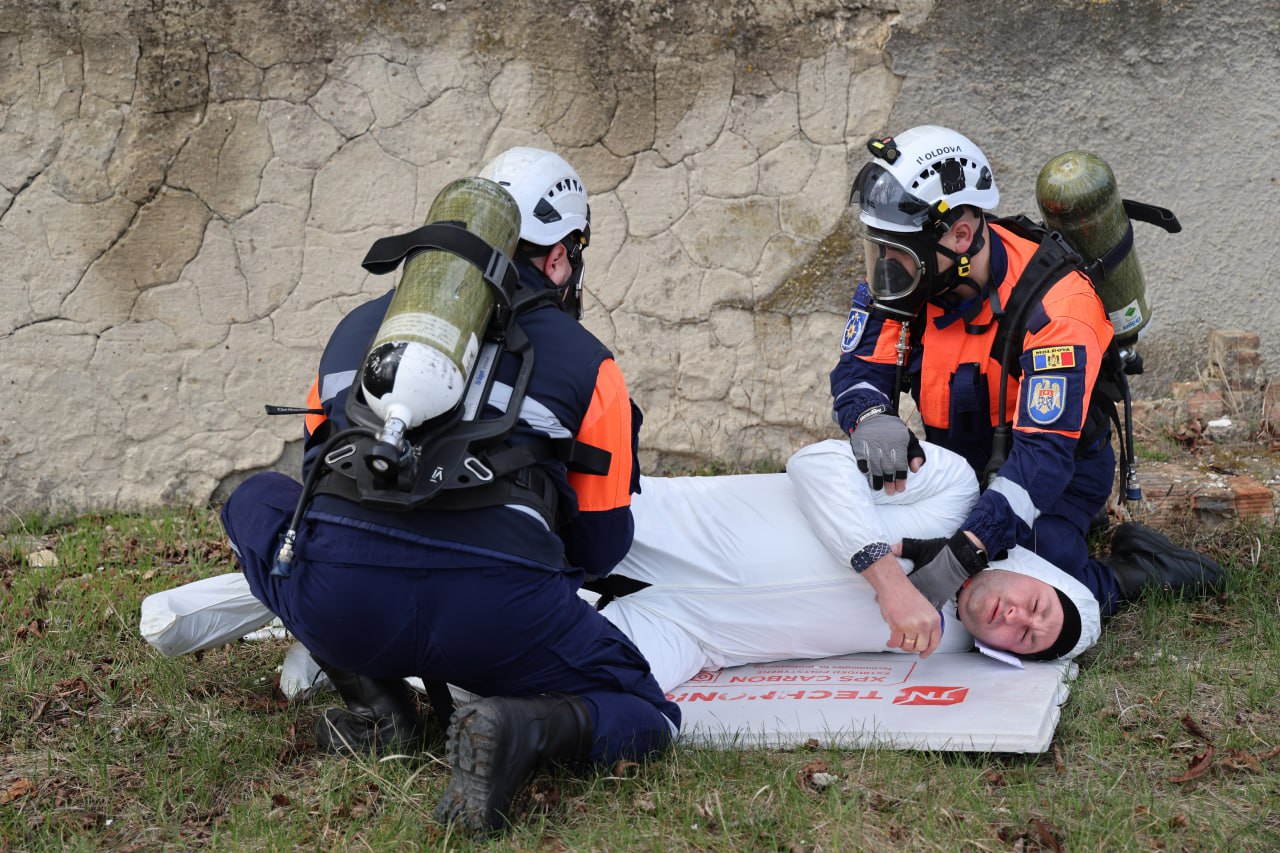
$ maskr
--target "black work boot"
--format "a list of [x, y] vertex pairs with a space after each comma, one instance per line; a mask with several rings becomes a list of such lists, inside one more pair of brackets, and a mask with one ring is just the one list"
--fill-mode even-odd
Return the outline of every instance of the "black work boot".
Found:
[[1224, 587], [1225, 573], [1217, 563], [1205, 555], [1177, 546], [1156, 530], [1134, 522], [1129, 522], [1117, 526], [1111, 542], [1111, 556], [1105, 561], [1111, 566], [1122, 594], [1127, 601], [1135, 601], [1147, 590], [1160, 589], [1188, 597], [1213, 595]]
[[575, 696], [552, 694], [532, 697], [490, 697], [468, 704], [454, 713], [448, 732], [447, 750], [452, 772], [446, 789], [434, 813], [437, 822], [455, 824], [465, 832], [476, 837], [495, 833], [510, 823], [513, 800], [541, 764], [557, 761], [567, 763], [584, 760], [590, 752], [594, 729], [583, 700]]
[[317, 663], [328, 676], [346, 704], [345, 708], [333, 707], [326, 709], [316, 723], [315, 738], [319, 749], [340, 754], [414, 752], [421, 750], [425, 731], [424, 724], [409, 686], [401, 679], [380, 679], [344, 671], [316, 659]]

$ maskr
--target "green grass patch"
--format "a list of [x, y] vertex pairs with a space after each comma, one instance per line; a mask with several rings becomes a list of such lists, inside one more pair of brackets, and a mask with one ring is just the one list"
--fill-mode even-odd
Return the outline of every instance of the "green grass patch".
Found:
[[429, 816], [448, 776], [439, 741], [427, 755], [376, 762], [338, 759], [317, 754], [311, 732], [314, 718], [333, 696], [288, 704], [278, 694], [276, 671], [288, 642], [238, 642], [181, 659], [163, 659], [137, 634], [139, 603], [151, 592], [232, 569], [231, 557], [212, 511], [183, 510], [157, 514], [15, 519], [0, 543], [0, 850], [324, 849], [679, 850], [1218, 850], [1275, 850], [1280, 843], [1280, 534], [1268, 527], [1241, 527], [1173, 536], [1211, 552], [1229, 566], [1232, 589], [1216, 599], [1184, 603], [1157, 596], [1112, 618], [1099, 645], [1084, 657], [1050, 752], [1033, 756], [813, 749], [728, 752], [680, 748], [643, 767], [621, 767], [587, 778], [545, 775], [532, 787], [522, 825], [500, 840], [476, 845], [432, 823]]

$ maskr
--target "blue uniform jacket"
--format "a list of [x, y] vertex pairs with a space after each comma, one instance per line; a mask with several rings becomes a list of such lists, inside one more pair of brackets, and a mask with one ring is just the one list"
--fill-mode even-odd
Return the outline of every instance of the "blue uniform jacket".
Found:
[[[531, 341], [535, 355], [534, 367], [516, 430], [509, 443], [535, 436], [574, 437], [612, 453], [609, 474], [602, 476], [569, 472], [559, 460], [541, 463], [560, 493], [559, 530], [550, 530], [538, 514], [523, 506], [499, 506], [463, 511], [421, 509], [410, 512], [372, 509], [332, 495], [317, 495], [308, 514], [313, 518], [375, 530], [453, 552], [448, 565], [489, 565], [495, 555], [515, 563], [550, 568], [577, 567], [592, 575], [606, 575], [629, 550], [633, 532], [629, 495], [638, 488], [638, 468], [635, 457], [640, 417], [631, 404], [622, 377], [608, 349], [572, 317], [552, 305], [544, 303], [518, 316], [516, 321]], [[344, 412], [344, 403], [395, 291], [357, 307], [339, 322], [324, 351], [308, 405], [325, 413], [307, 417], [304, 477], [328, 435], [350, 426]], [[551, 283], [531, 265], [520, 261], [517, 266], [523, 286], [543, 289]], [[506, 356], [499, 364], [496, 386], [511, 387], [518, 361]]]

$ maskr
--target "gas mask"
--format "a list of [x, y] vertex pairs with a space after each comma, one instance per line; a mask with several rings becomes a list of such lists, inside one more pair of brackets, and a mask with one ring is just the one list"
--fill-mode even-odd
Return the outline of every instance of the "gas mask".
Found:
[[886, 318], [907, 321], [915, 316], [929, 296], [927, 283], [922, 284], [929, 271], [922, 261], [920, 247], [911, 244], [919, 242], [919, 234], [899, 234], [869, 230], [864, 239], [864, 249], [867, 266], [867, 282], [873, 301], [873, 313]]
[[[939, 244], [961, 215], [961, 209], [949, 207], [942, 199], [931, 205], [904, 187], [889, 169], [879, 162], [872, 162], [865, 165], [854, 182], [850, 204], [856, 204], [867, 227], [864, 245], [869, 289], [874, 300], [873, 312], [882, 317], [904, 321], [914, 318], [926, 301], [943, 296], [967, 281], [971, 259], [984, 245], [983, 228], [965, 253], [957, 253]], [[939, 252], [954, 262], [945, 272], [939, 272], [937, 256]], [[872, 220], [882, 223], [882, 227], [870, 226]]]
[[[984, 227], [977, 231], [967, 252], [957, 253], [941, 245], [922, 232], [900, 233], [868, 229], [864, 241], [868, 286], [874, 301], [872, 311], [882, 317], [904, 321], [914, 318], [927, 301], [941, 299], [961, 285], [968, 284], [976, 286], [969, 277], [972, 256], [985, 246]], [[937, 253], [949, 258], [954, 262], [945, 271], [939, 272]]]

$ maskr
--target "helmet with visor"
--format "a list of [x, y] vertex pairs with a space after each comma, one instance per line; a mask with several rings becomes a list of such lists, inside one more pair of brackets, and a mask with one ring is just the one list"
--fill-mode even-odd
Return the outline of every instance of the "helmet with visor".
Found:
[[[909, 129], [896, 138], [872, 139], [867, 145], [876, 158], [864, 166], [854, 182], [850, 202], [859, 205], [859, 218], [865, 227], [865, 253], [869, 287], [879, 313], [899, 319], [911, 319], [927, 299], [946, 291], [967, 273], [968, 255], [979, 251], [981, 240], [964, 254], [954, 253], [939, 243], [968, 207], [992, 211], [1000, 199], [987, 159], [971, 141], [957, 132], [931, 124]], [[952, 277], [941, 276], [936, 256], [940, 252], [955, 261]]]

